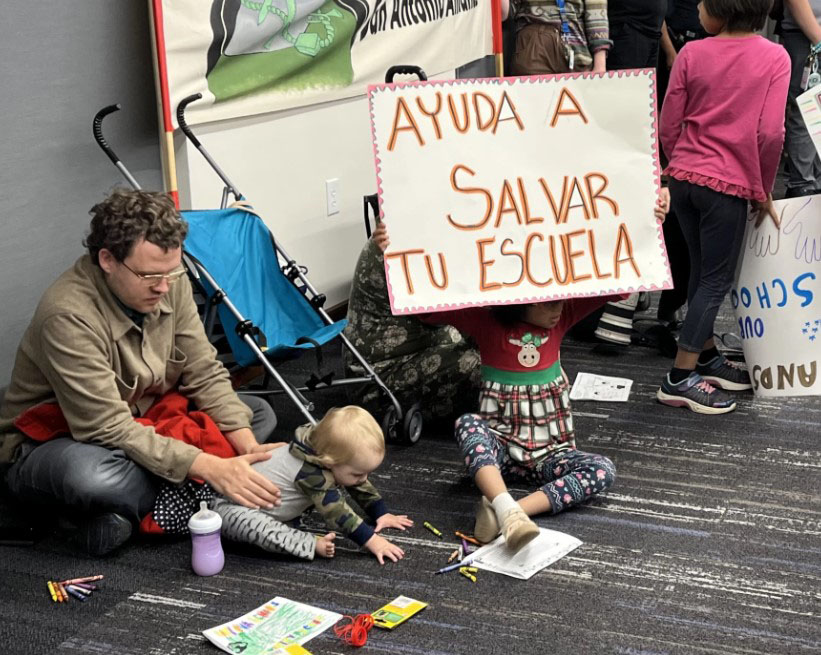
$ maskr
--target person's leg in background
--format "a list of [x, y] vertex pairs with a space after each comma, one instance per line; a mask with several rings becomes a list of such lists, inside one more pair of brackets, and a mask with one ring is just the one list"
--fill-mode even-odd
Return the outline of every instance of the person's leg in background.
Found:
[[673, 368], [665, 378], [657, 394], [658, 401], [673, 406], [685, 406], [696, 412], [710, 414], [726, 413], [735, 409], [736, 404], [732, 397], [714, 388], [701, 374], [702, 365], [711, 363], [710, 372], [716, 368], [714, 377], [729, 385], [722, 388], [741, 388], [741, 378], [747, 373], [731, 364], [717, 352], [713, 339], [713, 326], [720, 306], [731, 285], [746, 226], [747, 200], [719, 193], [708, 188], [674, 180], [670, 184], [672, 205], [679, 217], [682, 230], [690, 252], [691, 272], [688, 294], [688, 309], [679, 339], [679, 348]]
[[788, 97], [788, 108], [785, 126], [786, 131], [784, 149], [787, 158], [788, 170], [786, 197], [810, 195], [821, 191], [821, 161], [796, 103], [796, 97], [802, 93], [801, 82], [804, 67], [811, 45], [809, 41], [801, 32], [785, 30], [782, 35], [782, 43], [789, 55], [792, 65]]
[[663, 230], [667, 254], [673, 281], [674, 288], [661, 291], [657, 312], [658, 319], [668, 324], [675, 322], [677, 317], [676, 312], [687, 302], [690, 271], [690, 259], [688, 249], [675, 210], [671, 208], [663, 225]]
[[616, 23], [610, 22], [610, 37], [614, 44], [608, 54], [607, 65], [608, 70], [615, 70], [639, 68], [655, 68], [658, 62], [659, 44], [658, 39], [643, 34], [630, 25], [623, 23]]
[[[252, 423], [251, 428], [258, 443], [262, 444], [268, 442], [272, 437], [277, 424], [277, 419], [274, 411], [270, 404], [263, 397], [239, 392], [238, 396], [253, 412]], [[280, 440], [289, 441], [287, 437]]]

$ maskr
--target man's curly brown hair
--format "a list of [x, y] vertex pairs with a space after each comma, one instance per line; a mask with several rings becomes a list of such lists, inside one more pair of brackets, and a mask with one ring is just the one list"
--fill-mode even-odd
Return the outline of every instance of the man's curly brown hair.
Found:
[[116, 260], [122, 262], [133, 250], [136, 243], [142, 239], [167, 250], [181, 247], [187, 234], [188, 225], [181, 217], [170, 196], [166, 193], [137, 190], [116, 189], [103, 201], [95, 205], [90, 211], [92, 218], [89, 233], [83, 242], [95, 264], [99, 265], [98, 255], [101, 249], [105, 249], [112, 253]]

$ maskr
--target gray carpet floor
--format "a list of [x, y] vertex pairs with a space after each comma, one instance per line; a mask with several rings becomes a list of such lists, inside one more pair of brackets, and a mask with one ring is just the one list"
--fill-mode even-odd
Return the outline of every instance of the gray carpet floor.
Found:
[[[648, 347], [633, 347], [627, 354], [607, 358], [591, 353], [591, 344], [567, 340], [562, 359], [572, 379], [578, 371], [624, 376], [635, 380], [629, 403], [575, 403], [578, 447], [608, 455], [618, 466], [618, 479], [612, 491], [588, 505], [555, 517], [539, 517], [538, 524], [571, 534], [584, 541], [581, 547], [525, 582], [480, 570], [476, 584], [456, 574], [433, 576], [454, 547], [453, 530], [471, 530], [476, 493], [463, 471], [454, 444], [445, 429], [427, 431], [416, 447], [392, 447], [382, 467], [372, 477], [395, 512], [408, 513], [418, 524], [407, 533], [392, 537], [408, 551], [406, 559], [383, 567], [349, 543], [339, 543], [336, 559], [309, 563], [228, 547], [225, 570], [215, 577], [199, 578], [190, 571], [190, 542], [138, 539], [107, 559], [93, 560], [75, 553], [55, 531], [31, 547], [0, 547], [0, 652], [18, 655], [56, 653], [179, 655], [218, 653], [200, 631], [241, 615], [277, 595], [347, 614], [371, 612], [401, 593], [430, 603], [429, 608], [392, 632], [373, 630], [362, 653], [437, 654], [536, 654], [553, 653], [644, 655], [703, 654], [791, 654], [821, 652], [821, 399], [755, 400], [751, 394], [739, 395], [739, 410], [726, 416], [706, 417], [658, 405], [653, 395], [670, 362]], [[97, 573], [106, 575], [100, 591], [87, 603], [53, 604], [46, 591], [45, 580]], [[305, 645], [315, 655], [353, 652], [330, 631]], [[446, 535], [441, 541], [420, 526], [427, 519]], [[294, 426], [297, 417], [287, 409], [281, 412], [283, 430]], [[18, 520], [7, 501], [2, 501], [3, 521]]]

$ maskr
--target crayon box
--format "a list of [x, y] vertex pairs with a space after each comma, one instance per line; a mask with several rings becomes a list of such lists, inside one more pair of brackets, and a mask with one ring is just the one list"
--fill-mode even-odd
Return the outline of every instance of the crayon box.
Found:
[[429, 604], [404, 596], [400, 596], [389, 603], [377, 610], [372, 615], [376, 627], [387, 629], [392, 629], [399, 625], [417, 613], [425, 608]]

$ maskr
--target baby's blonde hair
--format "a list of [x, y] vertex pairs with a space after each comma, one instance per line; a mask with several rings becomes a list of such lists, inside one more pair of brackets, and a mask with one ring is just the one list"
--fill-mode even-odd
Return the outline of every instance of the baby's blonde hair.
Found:
[[308, 438], [308, 445], [316, 452], [320, 464], [326, 468], [350, 462], [357, 453], [367, 449], [381, 455], [385, 454], [385, 443], [382, 430], [370, 413], [358, 406], [348, 406], [329, 410], [323, 418], [315, 427]]

